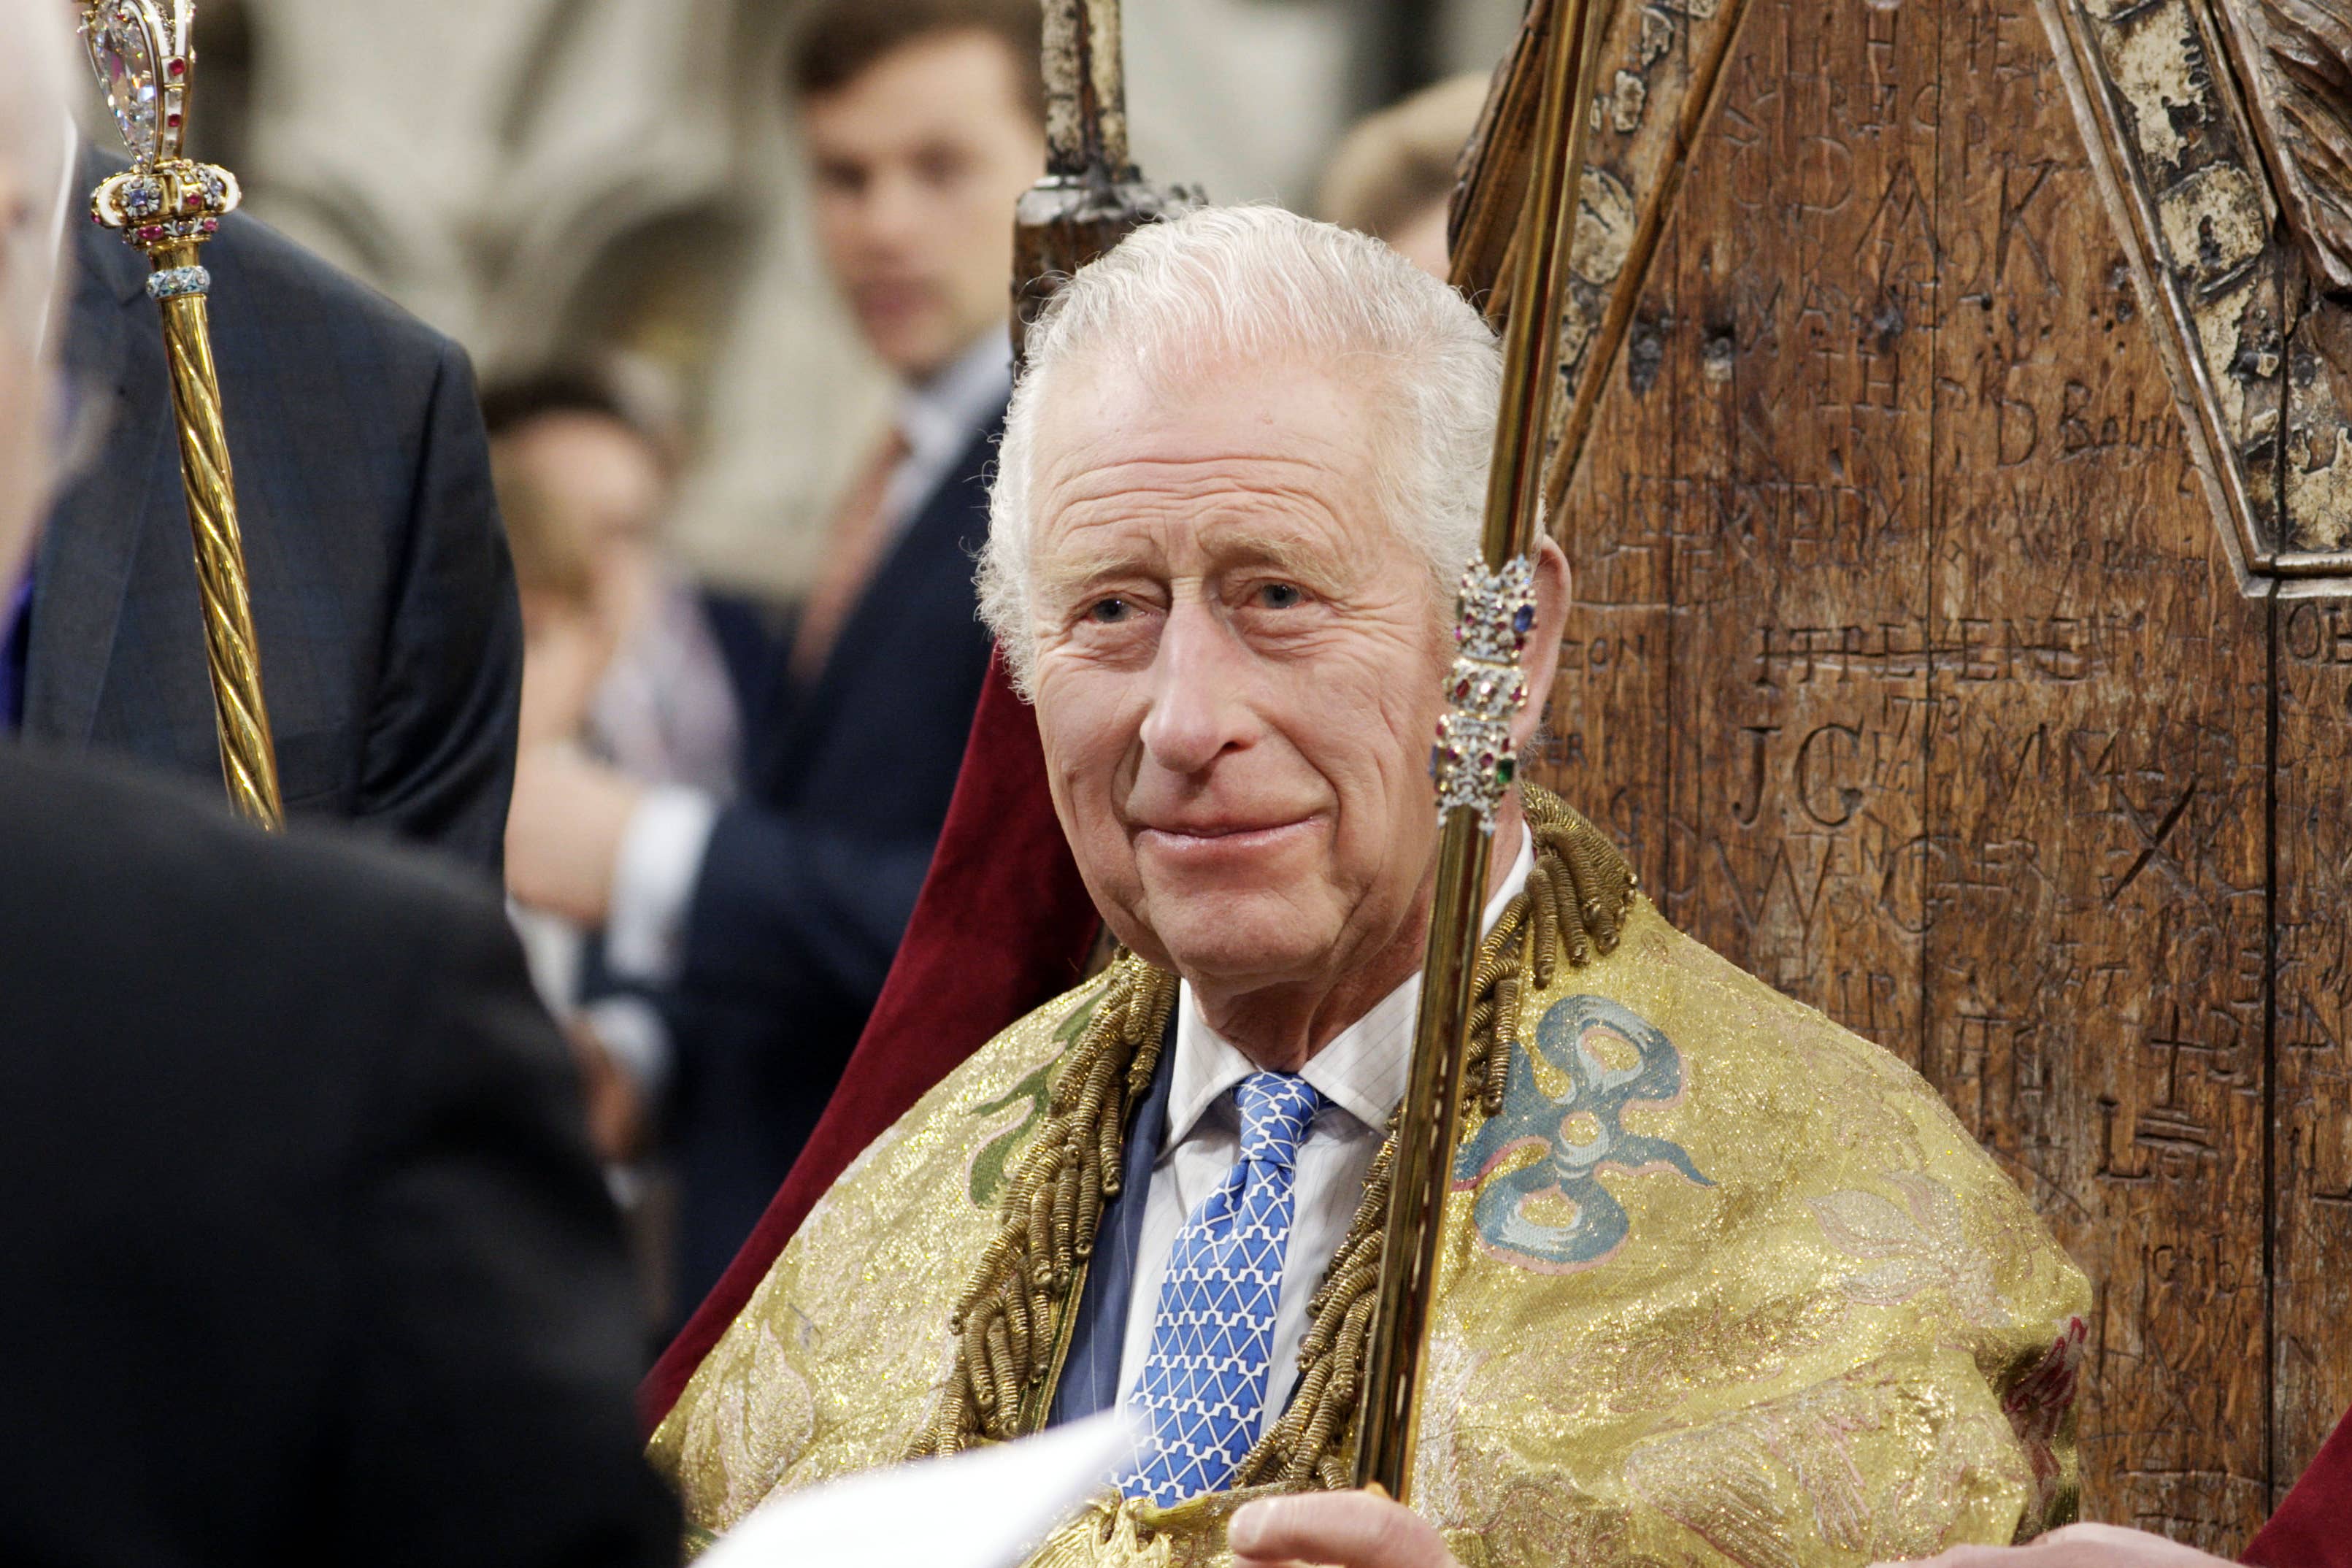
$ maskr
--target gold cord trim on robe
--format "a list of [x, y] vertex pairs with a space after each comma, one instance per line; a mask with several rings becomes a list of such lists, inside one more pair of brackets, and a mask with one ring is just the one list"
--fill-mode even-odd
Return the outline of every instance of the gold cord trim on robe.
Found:
[[[1118, 1192], [1126, 1135], [1155, 1073], [1177, 987], [1175, 977], [1124, 952], [1053, 1090], [1047, 1118], [1003, 1193], [1000, 1225], [956, 1306], [954, 1364], [933, 1415], [908, 1450], [916, 1458], [1025, 1435], [1044, 1426], [1105, 1202]], [[1557, 796], [1530, 784], [1519, 793], [1535, 850], [1535, 868], [1484, 941], [1475, 977], [1468, 1081], [1479, 1086], [1478, 1108], [1489, 1117], [1500, 1110], [1523, 998], [1552, 983], [1556, 954], [1576, 968], [1614, 950], [1638, 879], [1607, 837]], [[1286, 1412], [1242, 1460], [1231, 1485], [1312, 1490], [1349, 1485], [1351, 1437], [1381, 1264], [1397, 1130], [1393, 1114], [1353, 1221], [1310, 1302], [1297, 1392]]]
[[1042, 1426], [1105, 1202], [1119, 1192], [1126, 1129], [1152, 1079], [1176, 992], [1176, 978], [1123, 952], [1079, 1040], [1053, 1085], [1046, 1119], [1003, 1191], [1001, 1228], [988, 1245], [950, 1323], [956, 1341], [953, 1366], [933, 1416], [909, 1447], [908, 1458], [920, 1458], [1026, 1434]]
[[[1913, 1070], [1675, 931], [1626, 879], [1612, 849], [1542, 795], [1528, 798], [1543, 871], [1499, 938], [1472, 954], [1486, 1052], [1508, 1042], [1500, 1110], [1489, 1113], [1490, 1071], [1466, 1080], [1475, 1114], [1454, 1157], [1430, 1346], [1436, 1394], [1414, 1456], [1415, 1504], [1469, 1568], [1670, 1562], [1727, 1568], [1841, 1568], [2026, 1537], [2071, 1518], [2078, 1472], [2072, 1397], [2088, 1342], [2089, 1290], [2018, 1191]], [[1102, 1195], [1162, 1049], [1175, 983], [1129, 957], [1008, 1027], [867, 1149], [813, 1211], [655, 1435], [649, 1457], [678, 1487], [695, 1544], [726, 1531], [766, 1500], [897, 1461], [917, 1444], [985, 1443], [1043, 1425], [1083, 1292]], [[1318, 1281], [1303, 1388], [1238, 1485], [1164, 1509], [1099, 1497], [1040, 1546], [1039, 1568], [1224, 1568], [1226, 1520], [1252, 1499], [1348, 1474], [1363, 1418], [1343, 1385], [1362, 1374], [1345, 1328], [1369, 1261], [1360, 1238]]]

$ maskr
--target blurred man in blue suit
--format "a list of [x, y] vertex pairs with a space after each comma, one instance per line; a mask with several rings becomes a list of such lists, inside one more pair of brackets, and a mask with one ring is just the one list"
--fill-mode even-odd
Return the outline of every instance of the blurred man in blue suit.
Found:
[[657, 996], [673, 1044], [667, 1114], [681, 1181], [678, 1302], [698, 1301], [748, 1234], [822, 1111], [880, 987], [933, 851], [990, 654], [975, 614], [971, 556], [986, 531], [986, 470], [1010, 391], [1006, 286], [1013, 204], [1044, 166], [1043, 90], [1035, 0], [825, 0], [802, 32], [793, 80], [812, 175], [817, 231], [829, 270], [866, 341], [902, 384], [892, 422], [838, 507], [822, 571], [787, 630], [770, 691], [749, 713], [745, 790], [730, 805], [686, 789], [644, 789], [560, 747], [524, 756], [508, 847], [517, 897], [604, 932], [608, 968]]

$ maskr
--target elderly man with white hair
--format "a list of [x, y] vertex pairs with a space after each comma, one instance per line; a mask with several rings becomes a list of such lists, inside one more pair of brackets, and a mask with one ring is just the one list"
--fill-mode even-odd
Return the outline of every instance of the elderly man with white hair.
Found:
[[[221, 802], [0, 737], [0, 1563], [102, 1565], [345, 1563], [643, 1568], [675, 1559], [676, 1510], [641, 1459], [630, 1405], [643, 1332], [617, 1226], [586, 1142], [566, 1048], [535, 1002], [499, 900], [465, 877], [322, 838], [267, 839], [231, 817]], [[50, 315], [59, 250], [52, 198], [67, 127], [68, 8], [58, 0], [0, 0], [0, 583], [11, 582], [55, 477]]]
[[[1374, 1498], [1295, 1499], [1234, 1514], [1248, 1500], [1345, 1486], [1386, 1194], [1384, 1144], [1405, 1080], [1437, 841], [1427, 763], [1453, 649], [1452, 590], [1473, 551], [1498, 397], [1499, 350], [1474, 309], [1375, 241], [1267, 208], [1209, 210], [1139, 232], [1072, 280], [1034, 330], [1007, 429], [982, 578], [985, 610], [1036, 712], [1056, 815], [1121, 952], [1107, 971], [993, 1040], [872, 1145], [816, 1207], [655, 1435], [696, 1530], [720, 1532], [769, 1496], [896, 1460], [1002, 1439], [1125, 1403], [1148, 1438], [1099, 1504], [1049, 1542], [1040, 1561], [1328, 1561], [1377, 1565], [1620, 1561], [1850, 1563], [2029, 1536], [2071, 1516], [2076, 1486], [2071, 1404], [2089, 1292], [2019, 1194], [1907, 1068], [1671, 930], [1607, 840], [1558, 798], [1526, 787], [1500, 816], [1474, 1029], [1473, 1113], [1454, 1157], [1411, 1516]], [[1547, 541], [1537, 563], [1532, 649], [1557, 648], [1570, 609], [1564, 554]], [[1517, 741], [1530, 740], [1553, 676], [1549, 657], [1531, 659]]]

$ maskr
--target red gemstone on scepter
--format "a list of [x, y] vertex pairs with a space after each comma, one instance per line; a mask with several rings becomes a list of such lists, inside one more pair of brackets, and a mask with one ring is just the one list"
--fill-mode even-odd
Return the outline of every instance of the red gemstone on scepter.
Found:
[[186, 59], [175, 58], [170, 60], [167, 67], [168, 74], [174, 79], [184, 77], [187, 68]]

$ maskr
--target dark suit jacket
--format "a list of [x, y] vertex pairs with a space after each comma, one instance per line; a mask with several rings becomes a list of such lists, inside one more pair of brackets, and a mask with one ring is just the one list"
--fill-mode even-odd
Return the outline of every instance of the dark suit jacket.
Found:
[[1175, 1020], [1171, 1015], [1154, 1079], [1130, 1128], [1123, 1153], [1121, 1191], [1105, 1205], [1081, 1297], [1079, 1309], [1049, 1415], [1048, 1426], [1077, 1421], [1114, 1407], [1121, 1396], [1120, 1372], [1134, 1289], [1140, 1238], [1153, 1171], [1160, 1152], [1173, 1078]]
[[688, 914], [681, 975], [671, 1007], [679, 1077], [672, 1114], [683, 1191], [677, 1299], [688, 1309], [704, 1296], [753, 1227], [824, 1107], [874, 1004], [923, 879], [950, 798], [991, 650], [976, 615], [972, 560], [986, 533], [986, 472], [1001, 426], [1001, 411], [912, 520], [850, 616], [817, 682], [804, 689], [781, 679], [765, 713], [757, 715], [746, 797], [718, 821]]
[[632, 1564], [675, 1561], [673, 1505], [639, 1459], [631, 1404], [643, 1332], [614, 1220], [588, 1151], [566, 1048], [534, 999], [499, 904], [466, 876], [309, 834], [268, 842], [184, 788], [0, 743], [0, 1562], [25, 1565]]
[[[514, 762], [522, 643], [512, 572], [490, 485], [486, 447], [468, 362], [454, 344], [256, 221], [233, 215], [204, 254], [215, 282], [209, 303], [266, 691], [289, 813], [352, 819], [444, 848], [493, 871], [499, 868]], [[62, 499], [37, 553], [24, 726], [27, 737], [129, 754], [218, 786], [221, 772], [158, 310], [143, 292], [149, 264], [114, 234], [83, 222], [65, 353], [68, 366], [110, 416], [99, 461]], [[78, 184], [89, 189], [115, 167], [86, 148]]]

